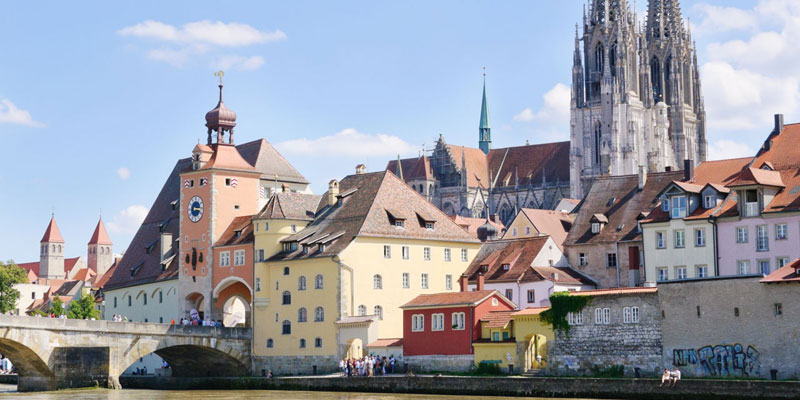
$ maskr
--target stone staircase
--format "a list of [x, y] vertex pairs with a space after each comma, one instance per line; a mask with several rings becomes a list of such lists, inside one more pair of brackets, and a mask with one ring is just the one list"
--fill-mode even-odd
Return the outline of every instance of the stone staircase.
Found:
[[530, 369], [523, 373], [524, 378], [525, 377], [540, 377], [545, 376], [545, 370], [543, 369]]

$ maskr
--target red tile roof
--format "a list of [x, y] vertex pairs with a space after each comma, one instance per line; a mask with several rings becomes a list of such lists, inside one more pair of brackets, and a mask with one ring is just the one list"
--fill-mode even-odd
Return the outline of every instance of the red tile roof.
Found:
[[512, 319], [512, 314], [516, 311], [512, 310], [504, 311], [493, 311], [489, 312], [479, 320], [483, 323], [483, 327], [490, 328], [504, 328], [510, 323]]
[[386, 338], [384, 339], [378, 339], [367, 345], [368, 348], [383, 347], [403, 347], [403, 338]]
[[800, 259], [796, 259], [791, 263], [784, 266], [771, 273], [759, 281], [762, 283], [771, 283], [794, 282], [800, 282], [800, 276], [796, 273], [800, 266]]
[[280, 192], [270, 197], [267, 203], [264, 207], [253, 219], [284, 219], [308, 221], [313, 221], [315, 215], [315, 211], [319, 208], [319, 203], [322, 197], [321, 195], [289, 192]]
[[[457, 215], [447, 216], [450, 218], [457, 224], [466, 230], [473, 237], [477, 238], [477, 232], [478, 228], [486, 223], [488, 219], [482, 218], [478, 218], [464, 217]], [[488, 220], [490, 224], [494, 226], [497, 229], [498, 233], [502, 233], [506, 228], [501, 221], [496, 222], [494, 221]]]
[[88, 244], [112, 245], [111, 239], [108, 235], [105, 227], [101, 218], [98, 223], [90, 240]]
[[520, 186], [539, 185], [544, 181], [549, 182], [569, 182], [569, 157], [570, 141], [565, 141], [504, 148], [492, 149], [488, 156], [488, 167], [496, 179], [495, 187], [514, 186], [518, 177]]
[[759, 151], [753, 163], [753, 167], [760, 168], [763, 164], [767, 163], [777, 170], [800, 168], [800, 124], [787, 124], [782, 131], [775, 135], [774, 133], [770, 135], [765, 143], [772, 142], [767, 151], [767, 146], [762, 147]]
[[565, 241], [569, 231], [572, 226], [572, 220], [569, 215], [559, 211], [544, 210], [538, 209], [522, 208], [521, 213], [517, 216], [523, 215], [527, 218], [538, 232], [550, 236], [559, 247], [563, 249], [563, 242]]
[[251, 243], [254, 243], [254, 235], [253, 226], [251, 220], [253, 216], [240, 216], [233, 219], [233, 220], [214, 245], [215, 247], [222, 246], [227, 246]]
[[752, 157], [745, 157], [743, 158], [738, 158], [703, 162], [696, 166], [694, 173], [694, 178], [691, 183], [702, 186], [708, 183], [726, 184], [735, 178], [742, 169], [747, 167], [752, 160]]
[[631, 287], [629, 288], [616, 288], [600, 289], [590, 290], [574, 291], [570, 292], [569, 291], [570, 295], [591, 296], [618, 295], [641, 294], [653, 293], [657, 293], [657, 287]]
[[474, 306], [479, 304], [494, 295], [511, 305], [514, 305], [504, 297], [496, 290], [481, 290], [483, 291], [451, 292], [428, 294], [423, 294], [416, 297], [399, 308], [410, 308], [440, 306], [456, 306], [460, 305], [469, 306]]
[[203, 167], [203, 169], [217, 168], [222, 169], [245, 170], [255, 170], [255, 168], [244, 159], [234, 145], [217, 143], [212, 145], [213, 153], [210, 159]]
[[40, 242], [41, 243], [47, 242], [64, 243], [63, 239], [56, 223], [53, 215], [50, 221], [42, 238]]
[[[405, 181], [408, 182], [416, 180], [432, 180], [436, 179], [435, 172], [431, 164], [429, 157], [424, 155], [419, 157], [399, 160], [402, 171], [402, 176]], [[387, 165], [386, 170], [390, 171], [401, 177], [401, 171], [397, 168], [398, 160], [391, 160]]]
[[[39, 280], [40, 270], [40, 262], [32, 262], [28, 263], [22, 263], [17, 265], [25, 270], [30, 274], [31, 273], [35, 274], [36, 278], [35, 280]], [[69, 273], [77, 263], [80, 257], [76, 257], [72, 258], [65, 258], [64, 260], [65, 274], [69, 274]]]
[[538, 315], [547, 310], [551, 308], [549, 307], [529, 307], [522, 310], [517, 311], [512, 314], [512, 317], [517, 316]]
[[773, 171], [756, 168], [747, 168], [741, 171], [738, 176], [727, 184], [727, 187], [734, 187], [754, 185], [760, 185], [778, 187], [785, 187], [779, 171]]
[[[476, 282], [478, 275], [482, 274], [487, 282], [501, 282], [518, 281], [524, 277], [534, 281], [542, 280], [539, 276], [533, 273], [530, 268], [534, 260], [548, 241], [548, 235], [535, 237], [489, 241], [483, 244], [465, 272], [470, 281]], [[508, 271], [503, 268], [504, 263], [509, 265]], [[482, 272], [482, 266], [487, 266], [487, 270]]]
[[450, 155], [454, 162], [456, 169], [461, 170], [462, 166], [466, 168], [467, 184], [468, 187], [476, 187], [489, 188], [490, 184], [489, 179], [489, 170], [486, 155], [480, 149], [454, 145], [447, 145]]

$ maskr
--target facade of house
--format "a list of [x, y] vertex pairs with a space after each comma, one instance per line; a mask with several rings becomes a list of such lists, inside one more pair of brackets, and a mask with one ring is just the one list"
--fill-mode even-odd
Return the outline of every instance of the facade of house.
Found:
[[[270, 369], [276, 373], [309, 373], [315, 364], [319, 370], [331, 370], [344, 355], [361, 355], [366, 345], [380, 338], [397, 338], [403, 334], [402, 314], [399, 307], [420, 294], [456, 291], [457, 280], [479, 249], [481, 243], [391, 172], [367, 173], [359, 167], [356, 174], [329, 183], [329, 189], [318, 204], [312, 221], [291, 235], [280, 240], [281, 250], [258, 265], [255, 272], [256, 284], [254, 322], [254, 355], [258, 369]], [[257, 237], [256, 248], [264, 246]]]
[[504, 239], [509, 239], [549, 235], [562, 251], [563, 249], [563, 243], [572, 225], [573, 218], [566, 212], [523, 208], [512, 220], [502, 237]]
[[497, 364], [501, 372], [515, 373], [519, 374], [532, 370], [538, 370], [544, 368], [547, 363], [548, 348], [553, 339], [553, 332], [552, 327], [541, 322], [539, 315], [550, 307], [531, 307], [516, 311], [491, 311], [481, 319], [481, 338], [473, 342], [475, 365], [482, 363]]

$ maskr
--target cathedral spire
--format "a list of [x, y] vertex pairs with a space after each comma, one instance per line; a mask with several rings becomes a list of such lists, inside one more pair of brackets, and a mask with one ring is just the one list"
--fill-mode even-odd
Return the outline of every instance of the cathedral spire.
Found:
[[483, 86], [483, 90], [481, 112], [479, 128], [479, 148], [486, 154], [488, 154], [491, 148], [491, 133], [486, 92], [486, 78], [485, 68], [484, 66], [483, 78], [484, 76]]

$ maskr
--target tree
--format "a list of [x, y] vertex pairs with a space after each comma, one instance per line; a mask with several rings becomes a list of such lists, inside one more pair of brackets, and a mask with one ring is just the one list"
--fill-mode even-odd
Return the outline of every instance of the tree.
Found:
[[95, 307], [95, 297], [88, 293], [86, 293], [81, 296], [79, 300], [71, 303], [68, 310], [67, 317], [71, 319], [99, 319], [99, 311]]
[[8, 262], [4, 263], [0, 260], [0, 313], [6, 313], [14, 308], [20, 295], [19, 291], [14, 288], [14, 285], [20, 283], [28, 283], [26, 270], [19, 267], [10, 259]]
[[65, 313], [65, 309], [64, 308], [63, 303], [59, 296], [56, 294], [51, 301], [51, 303], [49, 309], [50, 313], [55, 315], [57, 317], [64, 314]]

